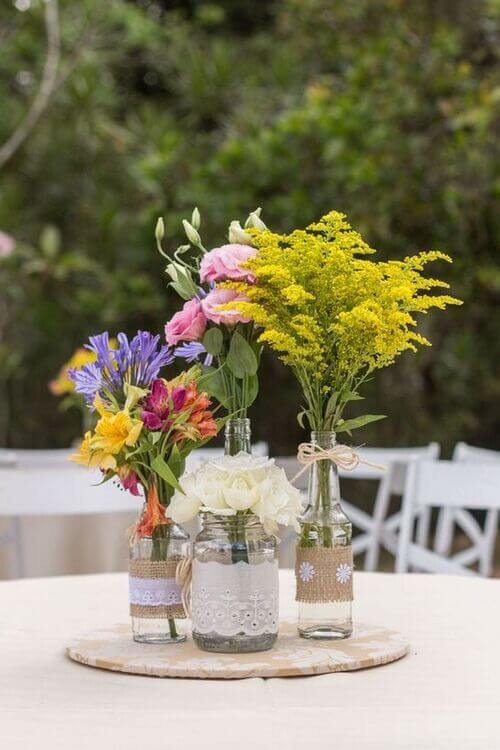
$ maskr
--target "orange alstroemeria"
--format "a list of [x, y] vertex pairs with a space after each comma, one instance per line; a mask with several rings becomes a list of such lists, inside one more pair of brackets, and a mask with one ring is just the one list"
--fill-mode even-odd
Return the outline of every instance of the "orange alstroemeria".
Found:
[[145, 510], [141, 518], [136, 527], [135, 532], [138, 537], [151, 537], [154, 531], [158, 526], [171, 523], [171, 521], [166, 515], [165, 507], [160, 504], [156, 486], [152, 483], [148, 488], [146, 506]]

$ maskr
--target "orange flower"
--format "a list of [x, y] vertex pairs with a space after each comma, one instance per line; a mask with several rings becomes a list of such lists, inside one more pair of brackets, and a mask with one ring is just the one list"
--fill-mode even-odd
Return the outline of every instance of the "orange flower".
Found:
[[148, 488], [147, 493], [147, 497], [146, 508], [141, 518], [136, 527], [135, 533], [139, 537], [151, 537], [157, 526], [171, 523], [171, 520], [167, 518], [164, 506], [160, 504], [157, 490], [155, 485], [151, 484]]

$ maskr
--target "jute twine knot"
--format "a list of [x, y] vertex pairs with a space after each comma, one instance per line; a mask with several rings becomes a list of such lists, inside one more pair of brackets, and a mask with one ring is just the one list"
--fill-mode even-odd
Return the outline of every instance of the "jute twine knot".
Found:
[[371, 462], [361, 458], [357, 452], [349, 446], [342, 444], [338, 444], [329, 448], [322, 448], [314, 443], [302, 443], [298, 446], [297, 461], [304, 466], [295, 476], [291, 481], [293, 483], [313, 464], [319, 461], [328, 460], [332, 461], [339, 467], [347, 471], [351, 471], [361, 464], [383, 471], [386, 467]]
[[176, 569], [175, 578], [177, 584], [181, 590], [181, 601], [187, 616], [191, 616], [191, 592], [192, 570], [192, 557], [183, 557], [179, 562]]

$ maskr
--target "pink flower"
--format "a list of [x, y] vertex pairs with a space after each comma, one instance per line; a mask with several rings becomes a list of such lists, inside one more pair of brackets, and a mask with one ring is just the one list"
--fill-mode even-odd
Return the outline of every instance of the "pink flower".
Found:
[[250, 321], [250, 317], [245, 317], [241, 312], [236, 309], [228, 309], [220, 310], [218, 306], [233, 302], [249, 302], [248, 297], [244, 294], [231, 289], [220, 288], [220, 289], [215, 288], [201, 302], [202, 309], [207, 319], [215, 323], [231, 326], [239, 322], [246, 323]]
[[15, 249], [16, 243], [13, 237], [1, 231], [0, 232], [0, 258], [8, 257], [13, 251]]
[[200, 267], [200, 278], [202, 282], [206, 282], [230, 280], [244, 280], [254, 284], [255, 276], [242, 265], [247, 261], [256, 255], [257, 249], [248, 245], [236, 244], [228, 244], [212, 250], [203, 256]]
[[182, 310], [175, 314], [165, 327], [165, 332], [166, 340], [169, 345], [174, 345], [181, 341], [196, 341], [202, 338], [205, 331], [207, 322], [199, 300], [194, 298], [184, 304]]

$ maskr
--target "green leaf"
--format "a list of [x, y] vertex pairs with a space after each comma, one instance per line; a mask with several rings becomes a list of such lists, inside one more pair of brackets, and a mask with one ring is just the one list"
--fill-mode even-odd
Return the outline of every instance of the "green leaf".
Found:
[[302, 429], [306, 429], [306, 427], [304, 424], [304, 419], [308, 417], [308, 413], [307, 411], [303, 409], [297, 415], [297, 421], [300, 426]]
[[180, 477], [184, 470], [184, 460], [181, 456], [177, 445], [175, 443], [171, 450], [169, 459], [168, 460], [168, 465], [175, 477]]
[[169, 485], [183, 494], [185, 494], [177, 478], [171, 468], [165, 461], [161, 455], [155, 457], [151, 463], [151, 468]]
[[235, 331], [232, 335], [228, 354], [226, 362], [230, 370], [237, 378], [241, 379], [248, 375], [255, 375], [258, 368], [258, 363], [257, 358], [251, 346], [242, 335]]
[[364, 397], [353, 391], [346, 391], [341, 393], [341, 401], [344, 403], [348, 403], [346, 402], [353, 401], [364, 400]]
[[244, 408], [247, 408], [251, 406], [255, 400], [258, 394], [259, 390], [259, 382], [257, 374], [253, 374], [255, 375], [248, 376], [247, 380], [246, 397], [245, 401]]
[[221, 352], [223, 343], [223, 335], [221, 329], [216, 327], [208, 329], [204, 335], [202, 341], [203, 345], [209, 354], [216, 356]]
[[347, 432], [362, 427], [370, 423], [384, 419], [387, 415], [363, 415], [356, 418], [348, 420], [340, 420], [335, 428], [336, 433]]
[[213, 397], [226, 408], [230, 408], [230, 394], [228, 394], [222, 372], [222, 368], [208, 368], [206, 372], [201, 376], [198, 382], [199, 389], [206, 392], [209, 396]]

